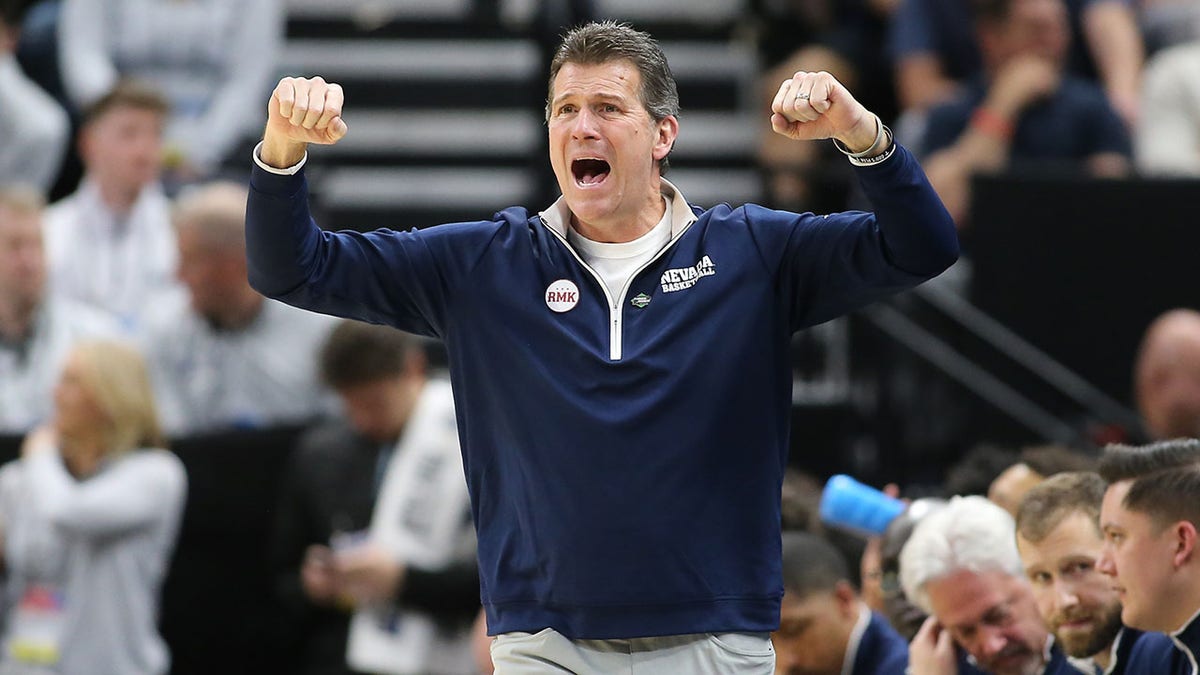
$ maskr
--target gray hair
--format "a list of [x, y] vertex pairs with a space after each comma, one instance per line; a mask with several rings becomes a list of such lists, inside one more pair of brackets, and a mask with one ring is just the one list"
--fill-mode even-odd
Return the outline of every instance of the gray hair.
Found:
[[245, 230], [244, 226], [248, 189], [244, 184], [227, 181], [216, 181], [190, 188], [177, 198], [171, 218], [177, 229], [192, 229], [200, 234], [202, 241], [212, 250], [240, 251], [244, 249]]
[[[656, 122], [679, 114], [679, 98], [676, 83], [664, 54], [658, 44], [649, 34], [612, 20], [588, 23], [570, 30], [564, 37], [553, 58], [550, 66], [545, 116], [547, 122], [551, 119], [555, 80], [564, 63], [596, 65], [622, 60], [631, 62], [641, 75], [640, 100], [648, 113]], [[659, 161], [662, 168], [666, 169], [666, 157]]]
[[926, 584], [964, 569], [974, 572], [999, 571], [1020, 577], [1023, 567], [1016, 547], [1014, 521], [1008, 512], [982, 496], [953, 497], [946, 507], [930, 514], [918, 524], [900, 554], [900, 581], [906, 596], [926, 613], [932, 613]]

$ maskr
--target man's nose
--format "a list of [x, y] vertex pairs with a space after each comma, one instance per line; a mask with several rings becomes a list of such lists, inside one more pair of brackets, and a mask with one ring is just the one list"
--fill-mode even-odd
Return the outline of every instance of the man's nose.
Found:
[[572, 128], [572, 137], [576, 139], [581, 139], [594, 138], [598, 136], [595, 114], [589, 109], [585, 107], [580, 109], [575, 117]]
[[1073, 584], [1060, 579], [1055, 581], [1055, 596], [1059, 608], [1068, 608], [1079, 604], [1078, 596]]
[[1103, 574], [1108, 576], [1115, 577], [1117, 573], [1115, 561], [1112, 555], [1111, 546], [1106, 543], [1102, 549], [1101, 553], [1096, 563], [1096, 569]]

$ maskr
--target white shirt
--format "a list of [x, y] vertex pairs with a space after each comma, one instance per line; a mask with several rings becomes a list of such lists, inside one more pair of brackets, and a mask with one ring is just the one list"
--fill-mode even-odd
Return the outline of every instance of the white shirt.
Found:
[[0, 52], [0, 140], [0, 185], [23, 181], [46, 191], [52, 187], [57, 175], [70, 130], [67, 114], [53, 98], [26, 77], [12, 54]]
[[1200, 76], [1200, 43], [1189, 43], [1162, 51], [1147, 63], [1143, 76], [1143, 99], [1134, 140], [1135, 157], [1138, 170], [1151, 175], [1200, 176]]
[[145, 311], [165, 297], [183, 294], [176, 276], [178, 251], [175, 232], [170, 217], [170, 203], [158, 184], [145, 187], [128, 214], [113, 213], [103, 201], [95, 184], [85, 179], [76, 192], [48, 208], [43, 218], [46, 250], [50, 268], [51, 284], [55, 293], [108, 312], [118, 318], [126, 330], [136, 332]]
[[335, 410], [334, 398], [319, 384], [316, 363], [319, 350], [337, 320], [327, 316], [309, 312], [266, 299], [259, 315], [249, 326], [237, 331], [218, 330], [192, 311], [185, 300], [164, 305], [146, 322], [143, 342], [164, 430], [170, 437], [229, 428], [251, 428], [305, 421], [310, 417]]
[[120, 331], [115, 320], [103, 313], [67, 300], [47, 298], [37, 315], [31, 336], [22, 344], [12, 344], [0, 340], [0, 433], [24, 433], [49, 420], [53, 406], [52, 394], [63, 362], [73, 345], [80, 340], [88, 338], [116, 337]]
[[670, 240], [672, 232], [672, 202], [664, 198], [665, 209], [662, 219], [648, 232], [635, 240], [619, 243], [601, 243], [586, 238], [572, 227], [567, 230], [568, 240], [587, 264], [599, 274], [608, 290], [610, 299], [619, 298], [623, 289], [635, 272], [654, 257]]

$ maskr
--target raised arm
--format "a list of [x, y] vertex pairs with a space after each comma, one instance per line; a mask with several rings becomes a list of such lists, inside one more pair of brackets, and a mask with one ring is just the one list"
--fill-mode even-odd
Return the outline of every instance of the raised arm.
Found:
[[896, 144], [878, 117], [864, 107], [828, 73], [799, 73], [783, 83], [773, 103], [771, 123], [776, 132], [798, 141], [832, 138], [853, 165], [873, 208], [873, 213], [851, 212], [823, 215], [797, 214], [779, 227], [780, 213], [747, 208], [752, 225], [769, 237], [787, 236], [782, 245], [767, 244], [777, 253], [764, 251], [764, 256], [783, 256], [779, 261], [795, 295], [793, 326], [797, 328], [820, 322], [937, 275], [957, 260], [958, 240], [952, 220], [912, 155]]
[[68, 535], [94, 539], [121, 535], [153, 526], [169, 514], [181, 513], [186, 495], [186, 475], [181, 463], [166, 451], [138, 451], [145, 454], [118, 459], [108, 468], [82, 481], [77, 481], [68, 474], [57, 453], [47, 447], [29, 451], [24, 459], [33, 507], [44, 513], [53, 525]]

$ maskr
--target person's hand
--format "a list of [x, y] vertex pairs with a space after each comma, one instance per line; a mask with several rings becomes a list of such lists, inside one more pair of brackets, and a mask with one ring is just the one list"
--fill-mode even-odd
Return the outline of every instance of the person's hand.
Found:
[[996, 112], [1014, 120], [1024, 109], [1034, 102], [1050, 96], [1059, 86], [1062, 78], [1061, 68], [1055, 63], [1036, 56], [1027, 55], [1014, 58], [997, 73], [989, 90], [986, 100], [986, 105]]
[[310, 601], [317, 605], [328, 606], [335, 604], [341, 594], [341, 590], [333, 568], [333, 553], [329, 547], [321, 545], [311, 545], [306, 550], [300, 573], [302, 589]]
[[953, 640], [947, 631], [943, 630], [935, 617], [929, 616], [913, 639], [909, 647], [909, 666], [906, 675], [954, 675], [957, 671]]
[[268, 121], [264, 135], [261, 159], [269, 165], [284, 168], [295, 164], [302, 158], [307, 143], [334, 144], [344, 137], [348, 129], [341, 116], [344, 102], [342, 87], [335, 83], [328, 83], [322, 77], [306, 78], [283, 77], [272, 92], [268, 107]]
[[861, 152], [871, 147], [877, 138], [878, 128], [877, 118], [853, 97], [848, 90], [829, 73], [799, 71], [782, 83], [772, 103], [771, 125], [775, 132], [795, 140], [814, 140], [834, 138], [842, 142], [853, 152]]
[[405, 570], [404, 565], [391, 554], [375, 543], [367, 542], [345, 550], [338, 550], [334, 555], [334, 570], [345, 592], [358, 603], [370, 603], [394, 599], [399, 592], [403, 582]]
[[52, 425], [44, 425], [29, 432], [24, 439], [20, 448], [20, 453], [21, 457], [30, 457], [42, 453], [51, 452], [57, 443], [57, 431]]

